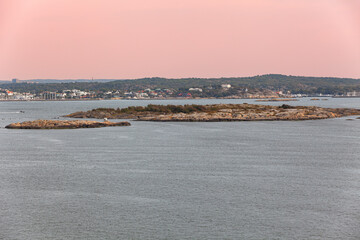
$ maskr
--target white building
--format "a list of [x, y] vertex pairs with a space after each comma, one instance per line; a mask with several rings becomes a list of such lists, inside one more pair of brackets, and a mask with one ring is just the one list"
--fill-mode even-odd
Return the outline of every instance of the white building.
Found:
[[231, 85], [229, 84], [222, 84], [221, 87], [225, 89], [227, 89], [231, 88]]
[[200, 88], [189, 88], [189, 91], [196, 91], [201, 92], [204, 91]]
[[352, 91], [354, 92], [347, 92], [346, 96], [351, 97], [356, 97], [360, 96], [360, 92]]

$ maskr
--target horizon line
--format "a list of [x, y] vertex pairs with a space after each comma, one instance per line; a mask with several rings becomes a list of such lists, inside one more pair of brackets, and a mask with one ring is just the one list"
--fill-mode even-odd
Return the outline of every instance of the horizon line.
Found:
[[360, 80], [360, 77], [343, 77], [325, 76], [293, 75], [282, 74], [268, 73], [270, 74], [265, 74], [246, 76], [218, 77], [163, 77], [157, 76], [149, 77], [127, 78], [36, 78], [26, 79], [12, 78], [8, 80], [0, 79], [0, 81], [10, 82], [14, 79], [18, 80], [19, 81], [24, 81], [45, 80], [65, 81], [78, 80], [86, 80], [90, 81], [103, 80], [130, 80], [149, 79], [159, 78], [162, 79], [179, 79], [177, 80], [186, 79], [220, 79], [225, 78], [223, 79], [236, 78], [251, 78], [261, 76], [277, 75], [281, 76], [292, 77], [297, 77], [318, 78], [332, 78], [347, 79]]

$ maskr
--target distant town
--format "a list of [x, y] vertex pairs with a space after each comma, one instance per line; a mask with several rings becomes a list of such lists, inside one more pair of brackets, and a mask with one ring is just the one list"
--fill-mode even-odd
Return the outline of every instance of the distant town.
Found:
[[33, 81], [21, 81], [14, 79], [10, 82], [0, 84], [0, 100], [6, 101], [25, 101], [64, 100], [91, 100], [114, 99], [165, 99], [188, 98], [242, 98], [246, 99], [269, 98], [287, 98], [310, 97], [360, 97], [360, 80], [354, 79], [318, 78], [298, 77], [279, 75], [265, 75], [248, 78], [231, 78], [209, 79], [173, 79], [153, 78], [132, 80], [98, 81], [78, 81], [55, 82], [45, 83]]

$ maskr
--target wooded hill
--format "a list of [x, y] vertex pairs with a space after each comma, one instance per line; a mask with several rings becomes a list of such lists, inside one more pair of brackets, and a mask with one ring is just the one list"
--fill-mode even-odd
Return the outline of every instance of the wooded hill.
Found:
[[37, 93], [45, 91], [59, 91], [70, 89], [77, 89], [87, 91], [114, 91], [112, 90], [135, 91], [143, 90], [146, 88], [165, 88], [177, 90], [182, 90], [194, 87], [206, 88], [207, 87], [218, 87], [222, 84], [230, 84], [234, 87], [238, 87], [253, 89], [263, 89], [289, 91], [292, 93], [302, 93], [311, 94], [315, 93], [332, 94], [341, 94], [352, 91], [360, 91], [360, 79], [320, 77], [313, 77], [291, 76], [273, 74], [250, 77], [232, 78], [184, 78], [178, 79], [156, 78], [146, 78], [130, 80], [118, 80], [107, 82], [76, 82], [54, 83], [26, 83], [4, 84], [0, 84], [0, 88], [7, 89], [18, 92], [33, 92]]

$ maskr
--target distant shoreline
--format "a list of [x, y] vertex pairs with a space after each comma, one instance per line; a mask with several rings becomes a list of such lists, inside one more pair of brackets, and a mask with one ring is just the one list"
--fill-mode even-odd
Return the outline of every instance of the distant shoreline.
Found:
[[[288, 99], [284, 99], [280, 98], [276, 99], [272, 98], [229, 98], [225, 97], [221, 98], [179, 98], [174, 97], [176, 98], [147, 98], [135, 99], [131, 98], [131, 99], [126, 98], [110, 99], [97, 98], [89, 99], [53, 99], [49, 100], [37, 99], [26, 100], [20, 99], [0, 99], [0, 102], [56, 102], [77, 101], [88, 101], [121, 100], [138, 100], [142, 101], [151, 100], [190, 100], [209, 99], [231, 99], [233, 100], [238, 99], [242, 99], [246, 100], [248, 99], [252, 100], [256, 100], [259, 102], [280, 102], [295, 101], [299, 101], [297, 100], [305, 97], [300, 97]], [[333, 97], [325, 96], [317, 96], [317, 98], [360, 98], [360, 96], [331, 96]]]

